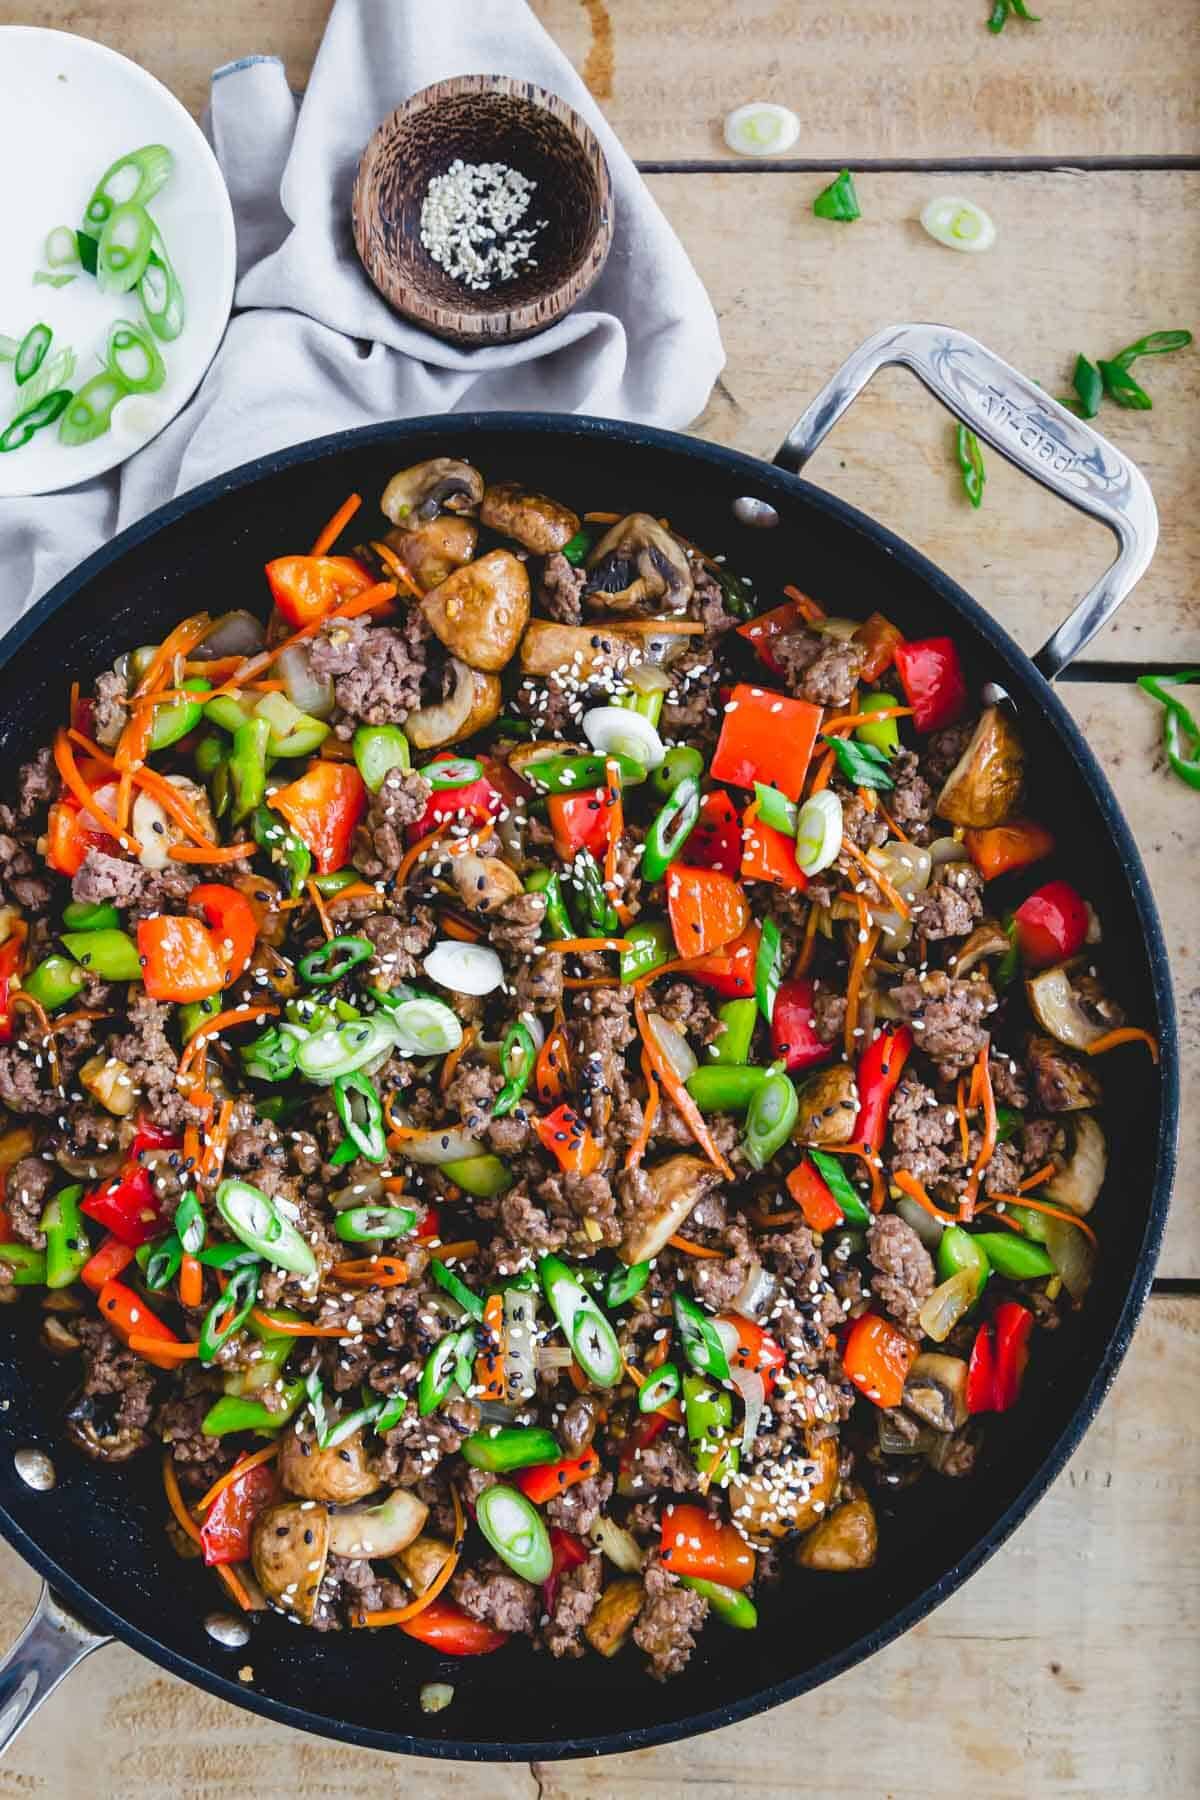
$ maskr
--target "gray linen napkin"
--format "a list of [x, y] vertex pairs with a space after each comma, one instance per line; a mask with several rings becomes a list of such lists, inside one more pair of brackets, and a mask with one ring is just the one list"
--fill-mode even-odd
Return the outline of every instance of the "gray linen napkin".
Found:
[[[635, 169], [568, 62], [521, 0], [337, 0], [303, 101], [297, 104], [278, 58], [252, 56], [213, 76], [210, 135], [232, 197], [238, 232], [238, 283], [231, 326], [196, 397], [162, 434], [112, 475], [38, 500], [0, 500], [0, 631], [101, 542], [176, 494], [263, 453], [336, 430], [385, 419], [467, 409], [526, 408], [589, 413], [679, 427], [700, 413], [724, 361], [716, 320], [700, 280]], [[349, 198], [358, 159], [372, 129], [404, 98], [436, 80], [477, 71], [514, 75], [555, 90], [588, 119], [608, 158], [615, 192], [616, 238], [605, 271], [581, 307], [540, 336], [515, 345], [464, 353], [399, 320], [372, 287], [357, 260], [350, 233]]]

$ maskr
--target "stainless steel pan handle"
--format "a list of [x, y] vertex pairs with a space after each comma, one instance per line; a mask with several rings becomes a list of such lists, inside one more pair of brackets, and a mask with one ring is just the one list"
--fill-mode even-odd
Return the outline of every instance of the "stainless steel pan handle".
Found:
[[1157, 543], [1158, 517], [1149, 486], [1138, 468], [1088, 424], [1072, 415], [1035, 384], [969, 335], [944, 325], [913, 323], [887, 328], [875, 334], [851, 355], [795, 423], [774, 460], [781, 467], [798, 473], [873, 375], [881, 368], [897, 363], [911, 370], [948, 411], [1017, 467], [1075, 507], [1106, 524], [1119, 541], [1118, 557], [1032, 659], [1049, 680], [1063, 670], [1112, 616], [1147, 568]]
[[68, 1610], [44, 1584], [37, 1605], [25, 1630], [0, 1661], [0, 1754], [58, 1685], [88, 1654], [112, 1641], [110, 1637], [95, 1632]]

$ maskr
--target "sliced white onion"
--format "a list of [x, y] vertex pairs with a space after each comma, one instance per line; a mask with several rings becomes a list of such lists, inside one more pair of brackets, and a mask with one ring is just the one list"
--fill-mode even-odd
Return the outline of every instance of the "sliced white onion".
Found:
[[828, 616], [814, 620], [807, 628], [819, 634], [829, 636], [840, 641], [848, 641], [854, 638], [861, 626], [861, 621], [839, 616]]
[[903, 1196], [896, 1203], [896, 1212], [915, 1232], [927, 1249], [936, 1250], [945, 1227], [914, 1200], [907, 1196]]
[[450, 991], [475, 996], [487, 995], [503, 984], [504, 977], [501, 959], [494, 949], [484, 945], [466, 943], [453, 940], [439, 940], [423, 961], [425, 972], [433, 980]]
[[189, 654], [193, 660], [209, 660], [237, 655], [248, 657], [261, 650], [265, 641], [264, 627], [259, 619], [245, 609], [236, 609], [220, 616], [203, 639]]
[[626, 708], [607, 706], [592, 709], [583, 716], [582, 725], [587, 740], [599, 754], [625, 755], [648, 770], [658, 768], [665, 759], [665, 748], [657, 731], [647, 718]]
[[796, 143], [800, 132], [800, 120], [792, 110], [776, 103], [754, 102], [737, 107], [727, 115], [724, 125], [724, 136], [727, 146], [738, 154], [750, 156], [779, 156]]
[[590, 1528], [588, 1534], [589, 1538], [618, 1569], [627, 1574], [639, 1574], [644, 1564], [645, 1556], [630, 1533], [605, 1515], [601, 1515]]
[[929, 847], [928, 853], [933, 867], [940, 866], [948, 862], [966, 860], [967, 855], [963, 841], [947, 836], [936, 839]]
[[938, 195], [927, 202], [920, 215], [921, 224], [930, 235], [943, 246], [966, 253], [979, 253], [989, 250], [996, 240], [996, 227], [990, 216], [972, 200], [952, 195]]
[[840, 852], [843, 838], [843, 807], [839, 797], [831, 788], [826, 788], [805, 802], [800, 811], [797, 825], [796, 856], [799, 867], [806, 876], [813, 876], [832, 865]]
[[495, 1401], [484, 1400], [478, 1402], [481, 1423], [485, 1426], [511, 1425], [518, 1415], [519, 1409], [516, 1405]]
[[920, 1308], [918, 1319], [922, 1331], [937, 1343], [944, 1342], [959, 1319], [969, 1310], [977, 1295], [977, 1280], [973, 1271], [963, 1268], [934, 1289]]
[[698, 1068], [698, 1060], [683, 1034], [660, 1014], [651, 1012], [646, 1021], [657, 1043], [681, 1081], [686, 1081]]
[[664, 693], [669, 692], [673, 685], [672, 679], [661, 666], [651, 663], [638, 663], [629, 670], [626, 677], [629, 686], [640, 694], [647, 694], [657, 692]]
[[535, 1363], [539, 1372], [566, 1370], [574, 1360], [573, 1351], [568, 1347], [564, 1346], [547, 1345], [538, 1348], [535, 1354]]
[[752, 1453], [765, 1403], [765, 1386], [761, 1374], [739, 1368], [731, 1363], [731, 1378], [743, 1401], [745, 1412], [741, 1442], [741, 1450], [744, 1457]]
[[433, 1129], [420, 1131], [402, 1140], [399, 1153], [405, 1159], [423, 1164], [437, 1166], [450, 1162], [468, 1159], [485, 1153], [485, 1145], [462, 1128], [448, 1129]]
[[769, 1311], [777, 1291], [778, 1284], [775, 1276], [765, 1270], [761, 1262], [756, 1258], [752, 1263], [742, 1288], [731, 1303], [731, 1310], [752, 1321], [760, 1321]]
[[460, 1046], [463, 1035], [461, 1023], [451, 1008], [436, 999], [420, 996], [402, 1003], [386, 1016], [396, 1048], [405, 1056], [447, 1055]]
[[1093, 1278], [1097, 1254], [1085, 1233], [1076, 1227], [1048, 1215], [1045, 1221], [1045, 1237], [1046, 1249], [1071, 1297], [1078, 1303], [1084, 1298]]
[[326, 718], [332, 713], [335, 702], [332, 678], [318, 676], [313, 673], [307, 647], [298, 643], [282, 651], [276, 664], [279, 674], [285, 683], [287, 696], [301, 712], [317, 718]]

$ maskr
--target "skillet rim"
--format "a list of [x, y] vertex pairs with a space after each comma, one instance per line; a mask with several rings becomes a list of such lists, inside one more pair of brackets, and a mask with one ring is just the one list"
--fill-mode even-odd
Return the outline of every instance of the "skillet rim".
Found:
[[421, 434], [541, 435], [632, 443], [710, 465], [727, 476], [745, 472], [746, 492], [804, 498], [846, 530], [873, 541], [979, 635], [1020, 677], [1090, 790], [1119, 856], [1146, 945], [1160, 1046], [1160, 1115], [1147, 1220], [1114, 1331], [1075, 1409], [1033, 1475], [990, 1529], [937, 1580], [879, 1625], [804, 1672], [767, 1686], [738, 1701], [655, 1725], [562, 1739], [481, 1740], [435, 1739], [350, 1724], [278, 1700], [208, 1667], [125, 1621], [57, 1563], [0, 1505], [0, 1530], [16, 1550], [89, 1624], [98, 1625], [158, 1665], [219, 1698], [299, 1730], [391, 1753], [473, 1762], [545, 1761], [625, 1752], [689, 1738], [739, 1722], [818, 1687], [893, 1642], [951, 1595], [1001, 1547], [1046, 1492], [1086, 1433], [1115, 1378], [1150, 1290], [1168, 1212], [1176, 1164], [1180, 1090], [1177, 1026], [1169, 962], [1158, 913], [1140, 852], [1099, 762], [1058, 694], [999, 622], [930, 559], [856, 507], [792, 473], [743, 452], [659, 428], [584, 415], [501, 411], [428, 415], [344, 430], [268, 453], [187, 491], [122, 531], [54, 585], [0, 640], [2, 671], [39, 631], [124, 554], [207, 505], [286, 470], [374, 445], [387, 446]]

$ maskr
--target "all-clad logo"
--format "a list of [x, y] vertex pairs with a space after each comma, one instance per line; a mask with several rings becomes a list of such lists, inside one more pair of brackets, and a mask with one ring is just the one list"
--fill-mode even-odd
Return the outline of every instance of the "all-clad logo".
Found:
[[982, 411], [989, 421], [1003, 426], [1015, 436], [1023, 449], [1058, 473], [1068, 472], [1080, 461], [1079, 457], [1045, 429], [1023, 409], [994, 390], [987, 390], [981, 395]]

